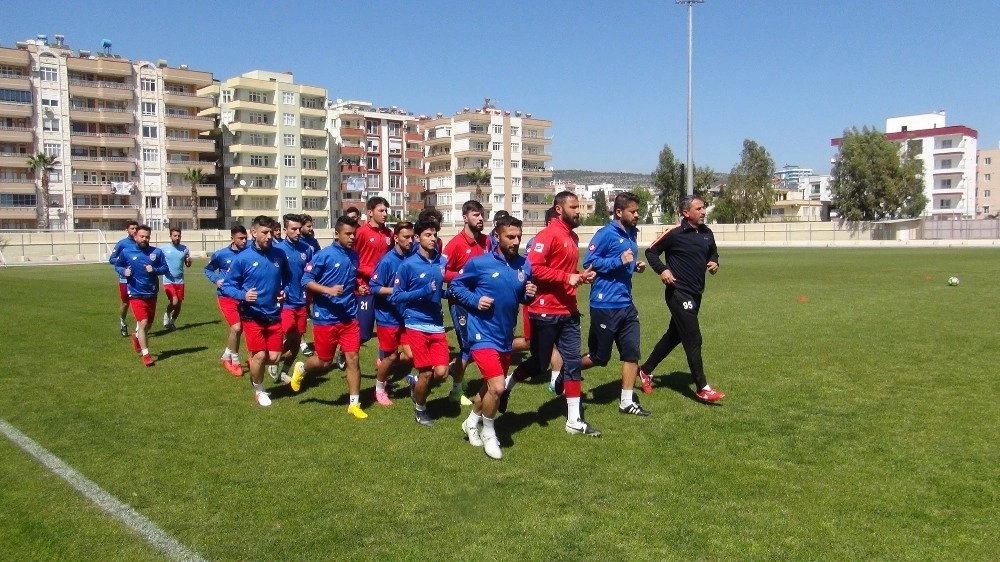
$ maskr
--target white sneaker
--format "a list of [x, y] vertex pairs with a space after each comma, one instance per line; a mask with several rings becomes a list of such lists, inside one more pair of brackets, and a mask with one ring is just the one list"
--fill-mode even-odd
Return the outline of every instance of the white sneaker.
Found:
[[466, 420], [462, 422], [462, 427], [464, 432], [467, 436], [470, 444], [475, 447], [482, 447], [484, 443], [481, 437], [477, 426], [469, 427]]
[[164, 311], [163, 318], [163, 324], [164, 328], [166, 328], [170, 326], [171, 320], [169, 313], [165, 312]]
[[281, 383], [286, 384], [290, 383], [291, 379], [291, 375], [290, 377], [286, 372], [281, 372], [279, 376], [280, 380]]
[[491, 458], [498, 460], [502, 458], [502, 452], [496, 435], [492, 435], [487, 437], [486, 437], [483, 443], [485, 453]]
[[279, 378], [279, 373], [277, 365], [268, 365], [267, 367], [268, 373], [274, 382], [278, 382]]
[[271, 405], [271, 401], [267, 393], [262, 391], [255, 391], [255, 395], [254, 397], [256, 402], [262, 407], [266, 407]]

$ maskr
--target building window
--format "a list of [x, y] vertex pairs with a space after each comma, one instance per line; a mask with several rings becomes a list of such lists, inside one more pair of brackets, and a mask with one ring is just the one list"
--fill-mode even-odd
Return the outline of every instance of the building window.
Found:
[[160, 208], [161, 204], [161, 197], [145, 197], [145, 208]]
[[518, 160], [512, 160], [511, 163], [511, 168], [513, 169], [520, 168], [520, 161]]
[[56, 67], [51, 67], [41, 66], [39, 69], [39, 76], [42, 81], [46, 81], [53, 82], [58, 81], [58, 71]]
[[143, 148], [143, 162], [158, 162], [158, 149], [152, 148]]
[[502, 134], [503, 130], [503, 129], [502, 125], [498, 124], [494, 124], [492, 128], [493, 135], [494, 134]]
[[952, 160], [950, 159], [943, 159], [940, 163], [939, 169], [949, 169], [953, 167], [952, 164]]
[[520, 201], [520, 195], [518, 194], [512, 194], [511, 197], [511, 202], [514, 203], [519, 203]]
[[295, 167], [296, 165], [296, 156], [294, 155], [284, 155], [284, 165], [287, 167]]
[[268, 156], [264, 155], [257, 155], [253, 154], [255, 155], [250, 155], [250, 166], [261, 167], [269, 167], [269, 160]]
[[518, 143], [512, 143], [511, 145], [511, 149], [512, 153], [519, 153], [520, 151], [520, 144]]
[[379, 134], [379, 121], [375, 120], [366, 120], [366, 134], [375, 135]]
[[142, 137], [147, 138], [154, 139], [158, 137], [158, 132], [156, 126], [142, 126]]
[[303, 169], [315, 170], [319, 169], [318, 162], [318, 158], [302, 158], [302, 165]]
[[295, 118], [294, 114], [290, 113], [283, 113], [283, 124], [287, 126], [295, 126]]
[[388, 122], [387, 128], [389, 136], [397, 137], [401, 136], [401, 123], [397, 122]]
[[512, 126], [511, 129], [511, 135], [514, 136], [519, 136], [519, 127], [517, 126]]
[[250, 123], [263, 124], [267, 124], [267, 114], [260, 112], [248, 112], [248, 119]]
[[367, 168], [369, 170], [376, 171], [380, 169], [379, 160], [379, 156], [368, 156], [366, 160]]
[[985, 181], [990, 181], [991, 179], [991, 174], [989, 173], [985, 173], [984, 176]]
[[501, 159], [494, 159], [492, 160], [493, 166], [493, 168], [502, 168], [503, 166], [503, 160]]
[[58, 107], [60, 101], [56, 98], [41, 98], [41, 105], [44, 107]]
[[484, 142], [480, 141], [476, 141], [473, 145], [473, 150], [482, 152], [487, 151], [487, 144]]
[[296, 177], [294, 176], [284, 176], [284, 187], [288, 189], [292, 189], [296, 188], [297, 184]]
[[285, 197], [285, 207], [289, 209], [298, 209], [298, 199], [295, 197]]
[[985, 163], [986, 165], [990, 165], [991, 163], [991, 157], [986, 157], [985, 159]]
[[264, 188], [271, 189], [270, 181], [268, 176], [254, 176], [251, 182], [250, 187], [257, 188]]
[[248, 92], [248, 101], [255, 103], [267, 103], [267, 96], [265, 92], [253, 91]]
[[319, 178], [310, 177], [308, 178], [303, 178], [302, 182], [303, 184], [303, 188], [308, 189], [320, 189], [319, 182]]
[[47, 155], [57, 157], [57, 158], [61, 156], [61, 144], [57, 143], [44, 143], [43, 151]]
[[503, 203], [504, 199], [504, 195], [502, 194], [494, 194], [493, 197], [493, 203], [498, 204]]
[[991, 190], [987, 190], [984, 190], [983, 195], [984, 193], [984, 197], [991, 197]]
[[512, 186], [520, 187], [521, 185], [521, 178], [517, 177], [512, 177], [511, 180]]
[[495, 151], [501, 151], [502, 149], [502, 143], [500, 142], [496, 142], [496, 141], [492, 143], [492, 150]]
[[939, 208], [942, 209], [950, 209], [951, 207], [951, 203], [952, 203], [951, 199], [942, 199], [939, 204]]
[[149, 78], [141, 78], [140, 82], [142, 91], [151, 92], [156, 92], [156, 80]]
[[142, 102], [141, 107], [142, 115], [147, 116], [156, 116], [156, 102]]
[[231, 103], [233, 95], [233, 91], [230, 89], [226, 89], [221, 91], [221, 103]]
[[366, 144], [367, 152], [372, 152], [376, 153], [379, 152], [379, 138], [367, 138]]
[[274, 207], [270, 202], [268, 197], [250, 197], [250, 207], [253, 209], [271, 209]]
[[366, 179], [367, 181], [367, 189], [380, 189], [380, 176], [376, 174], [369, 174]]
[[389, 157], [389, 171], [397, 172], [402, 171], [402, 163], [401, 158], [395, 157]]
[[942, 140], [941, 141], [941, 148], [946, 149], [952, 148], [954, 142], [950, 139], [944, 139]]
[[284, 146], [292, 147], [296, 145], [296, 135], [292, 134], [284, 134]]
[[940, 182], [940, 188], [943, 189], [950, 189], [952, 185], [952, 180], [950, 179], [941, 179]]
[[295, 93], [291, 92], [283, 92], [282, 103], [287, 105], [290, 104], [294, 104]]
[[43, 127], [43, 131], [59, 131], [59, 126], [60, 120], [57, 118], [43, 118], [42, 121]]
[[31, 91], [16, 90], [4, 89], [0, 89], [0, 102], [6, 102], [22, 104], [28, 104], [32, 103]]
[[988, 205], [984, 205], [982, 209], [983, 209], [983, 214], [989, 214], [990, 212], [990, 206]]

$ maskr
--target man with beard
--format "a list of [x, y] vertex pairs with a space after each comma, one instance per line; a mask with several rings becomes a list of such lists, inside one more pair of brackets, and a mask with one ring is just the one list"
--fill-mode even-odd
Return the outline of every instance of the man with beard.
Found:
[[[448, 284], [455, 278], [470, 259], [489, 253], [492, 247], [489, 237], [483, 233], [484, 224], [483, 207], [478, 201], [470, 200], [463, 204], [462, 208], [464, 227], [443, 249], [443, 256], [446, 260], [444, 279]], [[468, 310], [450, 292], [447, 299], [460, 354], [452, 367], [453, 386], [448, 396], [451, 401], [471, 405], [471, 401], [464, 396], [462, 383], [468, 362], [471, 357], [467, 332]]]
[[239, 357], [240, 340], [243, 332], [238, 307], [239, 302], [224, 295], [222, 289], [227, 272], [233, 260], [246, 248], [247, 240], [247, 232], [245, 227], [241, 225], [236, 225], [231, 228], [231, 244], [214, 252], [209, 262], [204, 269], [205, 276], [216, 286], [218, 305], [225, 322], [229, 328], [226, 347], [220, 359], [224, 368], [236, 377], [243, 377], [243, 372]]
[[[358, 255], [356, 292], [358, 304], [358, 315], [361, 343], [366, 342], [374, 336], [375, 315], [374, 306], [374, 299], [369, 286], [370, 279], [378, 262], [393, 246], [393, 233], [386, 225], [389, 209], [388, 201], [381, 197], [371, 197], [366, 206], [368, 221], [356, 229], [354, 249]], [[338, 366], [343, 366], [343, 351], [338, 358]]]
[[576, 269], [579, 257], [578, 236], [573, 231], [579, 224], [580, 209], [578, 197], [568, 190], [556, 194], [554, 204], [555, 216], [550, 225], [538, 233], [526, 256], [531, 265], [533, 281], [537, 286], [536, 298], [527, 308], [531, 328], [530, 355], [506, 380], [506, 388], [499, 400], [498, 411], [505, 413], [510, 392], [515, 383], [536, 375], [548, 366], [553, 348], [557, 348], [563, 358], [562, 381], [557, 380], [557, 391], [561, 381], [565, 391], [567, 406], [567, 418], [565, 429], [568, 433], [599, 437], [601, 432], [583, 420], [581, 402], [581, 374], [580, 365], [581, 327], [576, 295], [577, 286], [592, 282], [596, 274], [590, 267], [581, 272]]
[[[698, 317], [705, 285], [705, 271], [716, 274], [719, 267], [719, 258], [714, 236], [710, 228], [704, 224], [706, 213], [704, 200], [698, 196], [690, 196], [681, 203], [682, 220], [679, 225], [667, 229], [644, 253], [652, 269], [657, 272], [665, 286], [665, 297], [671, 318], [668, 329], [655, 346], [650, 355], [640, 368], [640, 374], [650, 374], [658, 365], [679, 343], [683, 346], [691, 373], [696, 386], [696, 397], [704, 403], [717, 403], [726, 395], [712, 388], [705, 377], [701, 352], [702, 338]], [[660, 254], [665, 254], [666, 261], [665, 265], [660, 259]]]
[[282, 329], [284, 340], [280, 375], [278, 365], [269, 365], [268, 369], [273, 380], [285, 382], [290, 380], [288, 374], [295, 360], [300, 343], [307, 329], [306, 321], [308, 312], [306, 293], [302, 280], [306, 264], [310, 262], [313, 256], [313, 248], [302, 239], [301, 228], [304, 219], [300, 215], [287, 214], [283, 216], [284, 228], [284, 238], [274, 245], [286, 254], [291, 274], [289, 283], [285, 288], [285, 299], [281, 312]]
[[141, 225], [136, 228], [134, 244], [126, 244], [117, 254], [115, 268], [120, 277], [126, 279], [129, 304], [137, 323], [136, 330], [132, 337], [134, 350], [141, 355], [144, 365], [153, 366], [155, 362], [148, 349], [148, 332], [150, 324], [155, 317], [156, 301], [159, 288], [159, 276], [168, 272], [168, 265], [162, 251], [149, 245], [151, 228], [145, 225]]
[[639, 200], [632, 192], [619, 193], [614, 200], [614, 220], [596, 231], [583, 261], [584, 267], [592, 267], [596, 275], [590, 293], [590, 307], [591, 317], [588, 341], [589, 353], [581, 357], [581, 369], [585, 370], [597, 366], [606, 366], [611, 358], [612, 344], [617, 346], [622, 364], [622, 383], [619, 411], [624, 414], [649, 416], [650, 412], [641, 407], [634, 395], [634, 387], [638, 371], [638, 361], [641, 355], [639, 314], [632, 301], [632, 276], [634, 272], [642, 273], [646, 267], [645, 262], [636, 261], [639, 212]]
[[[109, 257], [109, 264], [115, 266], [119, 256], [124, 249], [135, 245], [134, 237], [139, 224], [134, 220], [130, 220], [126, 222], [126, 236], [117, 242]], [[129, 334], [126, 322], [126, 318], [129, 307], [129, 299], [127, 285], [127, 280], [123, 277], [119, 275], [119, 295], [121, 303], [119, 308], [120, 328], [120, 333], [122, 337], [128, 337]]]
[[382, 360], [378, 363], [376, 372], [375, 393], [376, 402], [383, 406], [391, 406], [392, 402], [388, 395], [388, 379], [391, 369], [400, 361], [409, 361], [413, 358], [404, 340], [405, 329], [402, 310], [389, 300], [394, 290], [393, 280], [403, 261], [410, 256], [413, 243], [413, 223], [406, 221], [397, 223], [394, 230], [395, 242], [394, 249], [389, 252], [378, 262], [370, 281], [370, 288], [375, 298], [376, 330], [380, 353]]
[[[313, 218], [308, 214], [302, 214], [301, 239], [312, 248], [312, 254], [314, 255], [320, 251], [321, 245], [315, 237]], [[312, 343], [305, 341], [305, 332], [301, 334], [300, 350], [304, 356], [311, 356], [313, 353]], [[308, 319], [311, 300], [311, 296], [307, 291], [306, 296], [306, 316]]]
[[[468, 309], [468, 332], [471, 344], [471, 356], [479, 367], [485, 381], [475, 399], [472, 412], [462, 425], [471, 445], [484, 447], [485, 454], [494, 459], [501, 459], [502, 455], [494, 424], [499, 399], [504, 390], [504, 379], [510, 364], [519, 305], [532, 302], [537, 287], [531, 282], [531, 268], [527, 260], [518, 253], [523, 223], [518, 219], [506, 215], [497, 221], [498, 248], [489, 254], [469, 260], [461, 274], [449, 284], [449, 294]], [[478, 427], [480, 421], [484, 424], [481, 438]]]
[[358, 300], [354, 291], [357, 280], [358, 255], [353, 249], [355, 244], [357, 223], [346, 217], [340, 217], [336, 222], [334, 242], [319, 252], [306, 264], [302, 282], [306, 289], [313, 294], [313, 327], [315, 354], [305, 362], [295, 362], [290, 383], [291, 390], [298, 393], [306, 373], [326, 372], [330, 369], [339, 346], [345, 354], [345, 364], [349, 396], [348, 412], [357, 419], [364, 419], [369, 416], [362, 410], [359, 399], [360, 391], [360, 381], [359, 352], [361, 343], [358, 317]]
[[251, 228], [252, 243], [231, 262], [222, 289], [224, 295], [239, 302], [240, 321], [246, 338], [246, 346], [250, 355], [249, 368], [256, 404], [266, 407], [272, 402], [264, 389], [263, 378], [266, 365], [278, 363], [282, 349], [281, 306], [285, 298], [284, 288], [289, 284], [291, 273], [285, 253], [272, 245], [271, 218], [263, 215], [254, 218]]
[[188, 248], [181, 243], [182, 236], [181, 229], [176, 227], [169, 230], [170, 238], [170, 243], [164, 245], [160, 248], [168, 264], [168, 271], [163, 277], [163, 285], [165, 294], [168, 298], [166, 310], [163, 319], [164, 328], [170, 331], [176, 329], [175, 322], [179, 315], [185, 297], [184, 268], [192, 265], [192, 259]]

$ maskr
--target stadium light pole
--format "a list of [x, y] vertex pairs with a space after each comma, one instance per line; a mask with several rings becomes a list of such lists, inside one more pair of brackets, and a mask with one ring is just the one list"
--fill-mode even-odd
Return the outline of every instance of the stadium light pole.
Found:
[[686, 191], [688, 196], [694, 195], [693, 143], [693, 112], [692, 108], [693, 88], [692, 74], [693, 58], [693, 5], [697, 3], [703, 3], [705, 0], [674, 0], [678, 4], [687, 4], [688, 26], [688, 63], [687, 86], [687, 147], [686, 170]]

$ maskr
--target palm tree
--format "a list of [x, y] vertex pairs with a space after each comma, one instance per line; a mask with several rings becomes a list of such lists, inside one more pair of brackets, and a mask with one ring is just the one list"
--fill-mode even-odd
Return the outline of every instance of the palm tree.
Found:
[[199, 229], [199, 216], [198, 195], [197, 186], [205, 181], [207, 177], [200, 168], [189, 168], [183, 178], [191, 184], [191, 195], [192, 213], [193, 229]]
[[466, 174], [468, 179], [476, 185], [476, 199], [479, 200], [483, 196], [482, 186], [491, 181], [491, 171], [487, 168], [476, 168]]
[[49, 203], [49, 192], [50, 172], [54, 171], [55, 167], [59, 165], [56, 156], [47, 154], [43, 152], [40, 152], [27, 158], [27, 164], [33, 171], [41, 171], [41, 184], [40, 193], [36, 198], [36, 209], [37, 217], [36, 226], [39, 230], [48, 228]]

